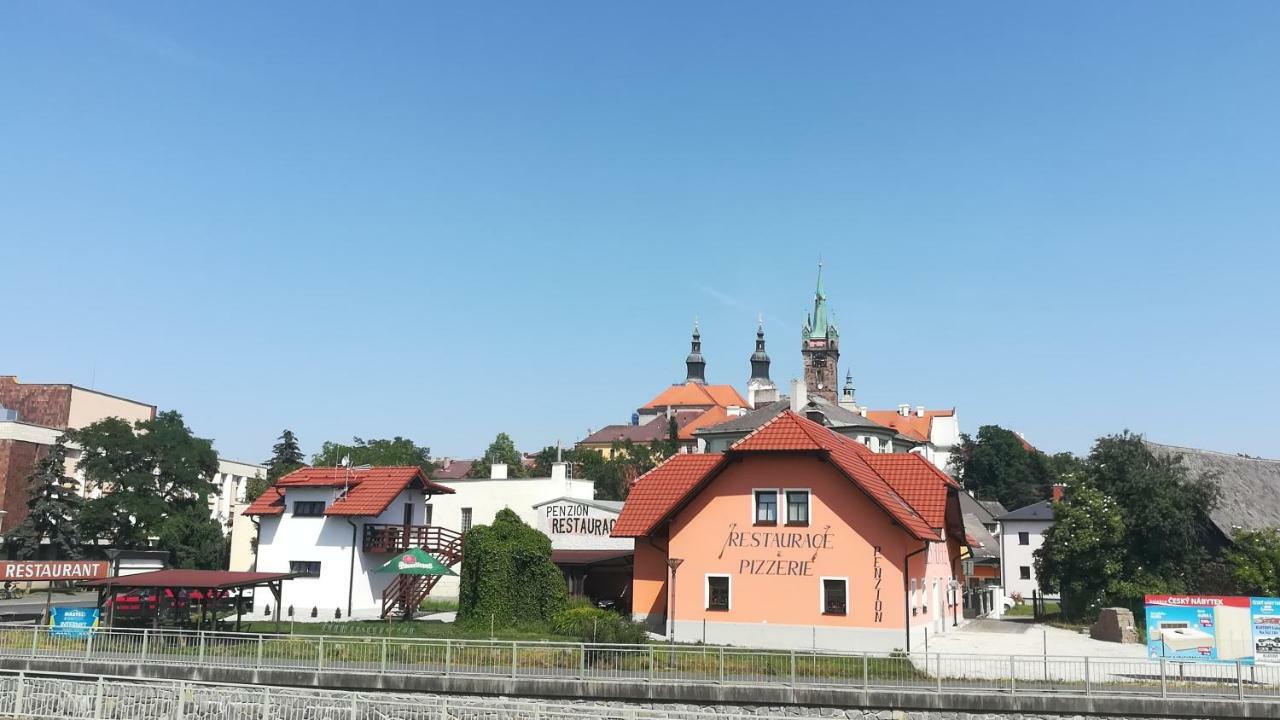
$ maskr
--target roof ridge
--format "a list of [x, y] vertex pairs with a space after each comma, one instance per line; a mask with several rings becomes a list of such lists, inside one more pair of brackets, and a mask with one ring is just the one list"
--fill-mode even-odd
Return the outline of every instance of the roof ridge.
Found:
[[1253, 457], [1234, 453], [1196, 448], [1160, 443], [1144, 439], [1144, 443], [1172, 450], [1176, 450], [1214, 455], [1230, 459], [1248, 460], [1260, 462], [1280, 464], [1280, 459], [1274, 458]]

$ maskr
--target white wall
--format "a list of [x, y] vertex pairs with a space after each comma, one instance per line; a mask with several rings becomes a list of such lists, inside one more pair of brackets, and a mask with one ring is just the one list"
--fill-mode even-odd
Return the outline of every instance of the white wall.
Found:
[[[330, 505], [340, 488], [288, 488], [285, 499], [286, 507], [283, 516], [262, 516], [257, 570], [261, 572], [290, 572], [290, 561], [319, 561], [321, 566], [319, 578], [301, 578], [285, 581], [281, 605], [282, 619], [291, 604], [300, 619], [308, 619], [312, 606], [319, 607], [319, 620], [333, 620], [335, 608], [341, 608], [343, 617], [347, 617], [348, 589], [352, 576], [352, 605], [356, 615], [362, 617], [375, 617], [381, 612], [381, 594], [395, 574], [372, 572], [392, 557], [390, 553], [365, 553], [362, 549], [364, 524], [400, 524], [403, 519], [403, 507], [406, 502], [414, 503], [413, 524], [422, 524], [424, 497], [420, 490], [403, 491], [378, 518], [349, 518], [356, 525], [355, 534], [354, 571], [352, 575], [352, 527], [344, 517], [296, 517], [292, 515], [294, 501], [323, 501]], [[255, 599], [255, 619], [263, 618], [264, 606], [272, 601], [269, 593], [262, 591]]]
[[[527, 524], [537, 528], [539, 520], [535, 505], [560, 497], [594, 499], [594, 487], [591, 481], [583, 479], [548, 478], [468, 479], [434, 481], [455, 490], [453, 495], [432, 495], [429, 502], [433, 507], [431, 524], [462, 532], [462, 508], [472, 508], [472, 526], [491, 523], [499, 511], [505, 508], [513, 510]], [[432, 591], [433, 596], [456, 597], [458, 593], [458, 577], [443, 577]]]
[[[1044, 533], [1054, 522], [1045, 520], [1002, 521], [1000, 535], [1002, 584], [1005, 596], [1012, 596], [1015, 592], [1020, 593], [1029, 601], [1034, 591], [1038, 591], [1033, 552], [1044, 544]], [[1021, 580], [1020, 569], [1023, 565], [1030, 568], [1030, 580]], [[1028, 532], [1029, 545], [1019, 545], [1019, 532]]]

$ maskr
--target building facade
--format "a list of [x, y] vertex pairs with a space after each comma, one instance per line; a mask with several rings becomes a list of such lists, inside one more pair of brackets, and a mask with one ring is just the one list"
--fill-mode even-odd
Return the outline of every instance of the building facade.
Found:
[[257, 528], [252, 518], [242, 513], [249, 505], [245, 502], [247, 483], [254, 478], [265, 478], [267, 471], [266, 466], [228, 459], [219, 458], [219, 469], [214, 481], [219, 490], [218, 494], [210, 498], [210, 509], [214, 518], [218, 520], [230, 538], [230, 551], [227, 569], [234, 571], [248, 571], [254, 568], [255, 556], [253, 539], [257, 536]]
[[[427, 479], [418, 466], [362, 468], [303, 468], [284, 476], [242, 512], [259, 520], [257, 572], [298, 573], [302, 576], [285, 582], [281, 599], [281, 616], [288, 618], [291, 607], [296, 618], [309, 619], [314, 608], [316, 619], [373, 618], [403, 612], [406, 597], [413, 608], [436, 580], [375, 572], [397, 552], [419, 546], [454, 566], [461, 558], [461, 534], [431, 525], [431, 502], [454, 492]], [[269, 597], [256, 598], [255, 615], [265, 615]], [[416, 583], [407, 595], [397, 585], [403, 576]]]
[[997, 518], [1000, 527], [999, 534], [1001, 583], [1005, 595], [1012, 597], [1016, 595], [1029, 599], [1039, 588], [1035, 569], [1034, 552], [1043, 546], [1046, 531], [1054, 524], [1052, 501], [1046, 500], [1011, 511]]
[[675, 456], [640, 479], [632, 489], [613, 532], [614, 536], [635, 538], [632, 616], [679, 641], [798, 648], [873, 650], [919, 647], [926, 627], [932, 633], [945, 632], [960, 619], [960, 553], [964, 535], [955, 481], [917, 455], [874, 453], [865, 446], [787, 409], [724, 452]]

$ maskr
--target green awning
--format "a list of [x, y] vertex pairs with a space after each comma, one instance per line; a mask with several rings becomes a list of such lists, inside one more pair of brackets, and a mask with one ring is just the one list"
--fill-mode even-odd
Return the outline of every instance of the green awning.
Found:
[[440, 576], [457, 575], [436, 557], [419, 548], [412, 548], [397, 555], [376, 570], [376, 572], [388, 572], [402, 574], [432, 576]]

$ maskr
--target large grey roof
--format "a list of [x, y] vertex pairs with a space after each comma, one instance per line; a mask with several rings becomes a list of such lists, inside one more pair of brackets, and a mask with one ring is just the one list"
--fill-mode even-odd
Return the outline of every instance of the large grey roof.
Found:
[[[744, 415], [716, 425], [698, 429], [694, 435], [714, 435], [751, 432], [790, 407], [790, 398], [783, 398], [762, 406]], [[811, 396], [805, 410], [815, 410], [823, 414], [826, 419], [825, 425], [834, 429], [853, 427], [861, 427], [895, 435], [895, 439], [901, 437], [896, 431], [819, 396]]]
[[991, 559], [999, 557], [998, 544], [993, 535], [988, 531], [980, 518], [971, 513], [964, 513], [963, 518], [965, 533], [972, 542], [968, 546], [975, 559]]
[[1022, 521], [1053, 520], [1054, 516], [1051, 501], [1045, 500], [1020, 508], [1016, 509], [996, 518], [999, 521]]
[[[1007, 513], [998, 501], [979, 501], [966, 492], [959, 492], [960, 507], [962, 514], [972, 514], [984, 524], [995, 522], [996, 518]], [[999, 512], [993, 511], [993, 507], [999, 508]]]
[[1144, 442], [1156, 457], [1181, 456], [1183, 466], [1188, 469], [1188, 478], [1206, 477], [1216, 483], [1220, 491], [1218, 504], [1208, 515], [1224, 535], [1231, 536], [1237, 529], [1254, 530], [1270, 527], [1280, 527], [1280, 460], [1272, 460]]

